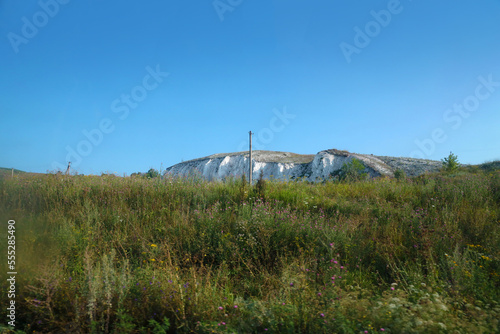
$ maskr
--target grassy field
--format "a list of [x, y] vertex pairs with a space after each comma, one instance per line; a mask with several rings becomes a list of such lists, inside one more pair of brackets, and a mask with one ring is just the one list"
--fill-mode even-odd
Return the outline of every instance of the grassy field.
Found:
[[[7, 263], [7, 220], [16, 220], [16, 332], [172, 333], [492, 333], [499, 332], [500, 186], [500, 172], [475, 169], [449, 174], [436, 174], [401, 180], [384, 178], [354, 182], [328, 182], [317, 184], [302, 182], [269, 182], [251, 189], [239, 179], [209, 183], [195, 177], [184, 179], [146, 179], [138, 177], [39, 175], [22, 175], [0, 180], [0, 219], [2, 223], [0, 252]], [[4, 313], [9, 301], [3, 264], [0, 294], [1, 307]], [[3, 332], [8, 333], [6, 316], [2, 315]]]

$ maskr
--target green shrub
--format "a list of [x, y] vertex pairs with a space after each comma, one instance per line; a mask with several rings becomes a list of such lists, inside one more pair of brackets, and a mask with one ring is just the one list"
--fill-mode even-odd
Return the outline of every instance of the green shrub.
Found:
[[402, 180], [406, 178], [406, 173], [401, 169], [397, 169], [394, 173], [394, 177], [398, 180]]
[[363, 171], [365, 171], [365, 167], [360, 160], [356, 159], [352, 159], [349, 163], [344, 163], [339, 172], [338, 171], [338, 176], [340, 181], [346, 181], [348, 182], [361, 180], [367, 178], [368, 174]]
[[263, 171], [261, 170], [259, 177], [254, 187], [255, 192], [258, 197], [261, 198], [265, 198], [266, 186], [266, 180], [265, 180], [263, 175]]

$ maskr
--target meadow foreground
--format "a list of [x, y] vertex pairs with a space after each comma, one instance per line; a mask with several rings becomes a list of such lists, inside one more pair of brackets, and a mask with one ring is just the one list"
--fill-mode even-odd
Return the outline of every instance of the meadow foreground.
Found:
[[[16, 327], [10, 332], [5, 315], [0, 322], [4, 333], [89, 333], [185, 333], [493, 333], [499, 331], [500, 173], [475, 170], [400, 179], [383, 178], [352, 182], [328, 182], [320, 183], [267, 181], [251, 188], [239, 179], [211, 183], [197, 178], [156, 178], [100, 176], [29, 175], [0, 179], [1, 254], [7, 254], [7, 221], [16, 220]], [[9, 303], [7, 280], [3, 278], [0, 296], [3, 311]]]

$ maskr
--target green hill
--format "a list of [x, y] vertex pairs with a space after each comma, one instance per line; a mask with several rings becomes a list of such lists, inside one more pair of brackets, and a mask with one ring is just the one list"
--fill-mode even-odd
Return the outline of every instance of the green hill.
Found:
[[[12, 168], [6, 168], [0, 167], [0, 177], [9, 176], [13, 175], [12, 174]], [[14, 175], [19, 174], [25, 174], [26, 172], [16, 169], [14, 169]]]

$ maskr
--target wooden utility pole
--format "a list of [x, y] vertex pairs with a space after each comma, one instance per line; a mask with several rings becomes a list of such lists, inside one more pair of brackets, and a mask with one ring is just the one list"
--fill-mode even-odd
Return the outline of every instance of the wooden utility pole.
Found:
[[65, 174], [68, 175], [70, 174], [70, 170], [71, 162], [68, 162], [68, 166]]
[[250, 130], [249, 133], [249, 184], [252, 185], [252, 174], [253, 170], [252, 165], [252, 134], [253, 134]]
[[14, 168], [12, 168], [12, 179], [14, 176]]

